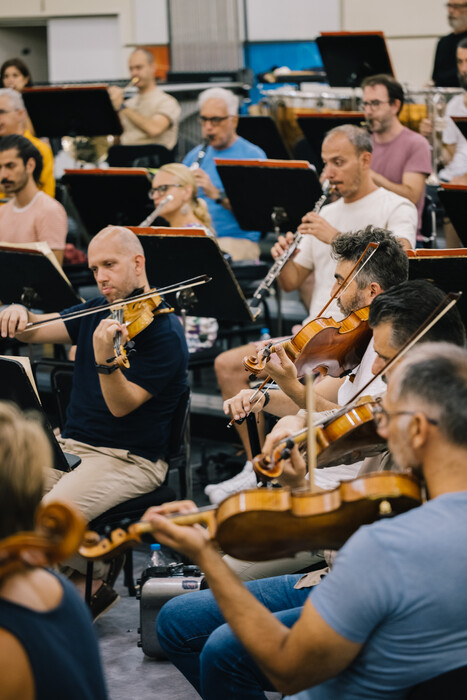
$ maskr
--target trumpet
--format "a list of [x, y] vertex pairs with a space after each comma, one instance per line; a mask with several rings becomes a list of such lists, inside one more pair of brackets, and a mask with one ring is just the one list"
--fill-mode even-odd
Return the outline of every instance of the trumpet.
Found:
[[151, 225], [153, 221], [157, 218], [162, 210], [166, 205], [168, 203], [173, 200], [173, 195], [167, 195], [151, 213], [139, 224], [139, 227], [147, 227]]

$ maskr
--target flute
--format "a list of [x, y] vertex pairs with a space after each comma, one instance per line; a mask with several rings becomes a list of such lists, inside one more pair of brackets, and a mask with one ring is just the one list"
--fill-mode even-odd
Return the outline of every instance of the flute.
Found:
[[151, 213], [139, 224], [139, 227], [146, 227], [151, 225], [153, 221], [157, 218], [162, 210], [166, 205], [168, 203], [173, 200], [173, 195], [167, 195]]

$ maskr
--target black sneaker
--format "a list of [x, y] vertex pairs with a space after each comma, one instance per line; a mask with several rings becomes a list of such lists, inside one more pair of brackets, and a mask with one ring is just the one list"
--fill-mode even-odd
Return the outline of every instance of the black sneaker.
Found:
[[114, 606], [118, 601], [120, 597], [116, 591], [110, 586], [104, 582], [97, 590], [95, 594], [91, 598], [89, 605], [94, 622], [95, 621]]

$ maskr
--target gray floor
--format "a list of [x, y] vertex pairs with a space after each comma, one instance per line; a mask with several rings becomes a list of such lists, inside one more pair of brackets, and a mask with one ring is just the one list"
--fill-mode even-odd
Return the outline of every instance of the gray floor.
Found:
[[[121, 574], [117, 581], [116, 587], [121, 597], [117, 604], [94, 624], [98, 635], [110, 700], [189, 700], [200, 697], [178, 670], [170, 662], [152, 659], [146, 656], [138, 645], [139, 609], [139, 600], [129, 597]], [[193, 445], [193, 463], [198, 464], [201, 454], [201, 445], [206, 460], [210, 460], [208, 474], [195, 468], [193, 473], [194, 479], [194, 498], [199, 506], [208, 502], [203, 492], [206, 477], [216, 481], [229, 475], [221, 469], [216, 469], [213, 456], [220, 451], [234, 456], [236, 449], [229, 445], [207, 441], [201, 442], [198, 438]], [[134, 566], [135, 578], [138, 578], [145, 565], [148, 553], [136, 550], [134, 554]], [[270, 693], [266, 697], [276, 700], [282, 696], [276, 693]]]

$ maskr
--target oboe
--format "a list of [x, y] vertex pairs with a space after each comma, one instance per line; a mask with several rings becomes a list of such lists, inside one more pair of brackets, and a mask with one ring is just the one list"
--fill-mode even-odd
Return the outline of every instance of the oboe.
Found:
[[203, 142], [203, 143], [195, 161], [191, 164], [190, 169], [192, 170], [196, 170], [200, 168], [205, 157], [210, 141], [207, 137]]
[[[256, 315], [260, 303], [269, 288], [276, 279], [285, 265], [289, 260], [299, 245], [304, 235], [296, 231], [294, 235], [294, 239], [285, 252], [278, 258], [277, 258], [266, 276], [259, 285], [253, 295], [251, 305], [253, 313]], [[316, 203], [313, 209], [313, 213], [318, 213], [328, 198], [331, 191], [331, 187], [327, 179], [322, 186], [323, 193]]]
[[168, 203], [173, 200], [173, 195], [167, 195], [151, 213], [139, 224], [139, 227], [146, 227], [151, 225], [154, 220], [158, 217], [161, 211], [165, 206]]

